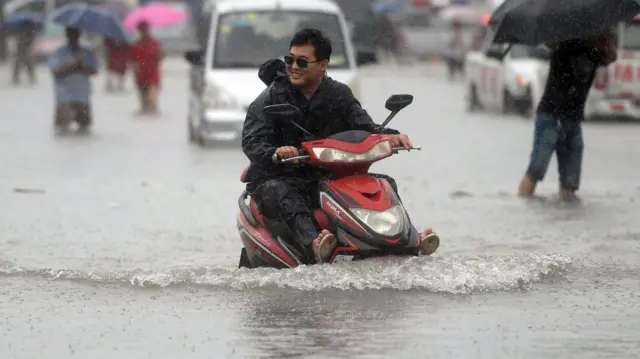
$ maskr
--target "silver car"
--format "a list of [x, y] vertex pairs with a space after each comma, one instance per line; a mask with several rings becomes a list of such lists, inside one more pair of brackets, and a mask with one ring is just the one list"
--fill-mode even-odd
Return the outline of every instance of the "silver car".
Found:
[[[428, 13], [415, 13], [407, 14], [402, 18], [398, 18], [398, 24], [401, 28], [404, 35], [406, 46], [410, 52], [420, 59], [441, 58], [445, 56], [449, 53], [449, 44], [453, 35], [452, 26], [450, 22], [441, 18], [435, 11]], [[464, 43], [469, 47], [472, 41], [474, 29], [470, 26], [462, 26], [462, 34]]]

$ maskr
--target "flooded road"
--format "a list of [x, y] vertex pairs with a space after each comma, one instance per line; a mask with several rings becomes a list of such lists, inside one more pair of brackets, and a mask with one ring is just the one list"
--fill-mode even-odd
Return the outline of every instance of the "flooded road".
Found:
[[172, 71], [163, 81], [160, 119], [136, 118], [136, 92], [119, 95], [104, 94], [102, 78], [96, 81], [94, 99], [95, 123], [93, 136], [55, 138], [50, 120], [53, 106], [50, 81], [44, 72], [39, 87], [11, 89], [2, 84], [0, 153], [0, 358], [293, 358], [426, 358], [486, 358], [635, 358], [640, 349], [640, 280], [640, 234], [639, 125], [618, 123], [585, 124], [586, 149], [581, 203], [563, 204], [556, 199], [557, 179], [555, 160], [538, 192], [541, 197], [528, 201], [513, 196], [525, 168], [532, 140], [532, 121], [517, 117], [465, 112], [463, 83], [447, 83], [444, 73], [430, 68], [403, 69], [396, 77], [381, 67], [363, 70], [362, 96], [363, 104], [380, 123], [387, 114], [383, 101], [392, 93], [412, 93], [416, 101], [393, 120], [391, 126], [409, 134], [422, 151], [401, 154], [374, 165], [373, 170], [396, 177], [402, 198], [415, 221], [435, 228], [443, 239], [439, 251], [432, 258], [388, 259], [277, 271], [236, 269], [241, 246], [235, 230], [235, 203], [243, 185], [237, 180], [247, 161], [239, 148], [202, 149], [188, 144], [186, 117], [187, 78], [180, 70]]

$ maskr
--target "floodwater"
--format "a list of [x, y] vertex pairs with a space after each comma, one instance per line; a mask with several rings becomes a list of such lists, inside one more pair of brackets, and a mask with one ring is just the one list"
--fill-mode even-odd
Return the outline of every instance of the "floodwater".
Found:
[[436, 229], [443, 239], [440, 249], [432, 258], [398, 258], [276, 271], [236, 269], [241, 246], [235, 231], [235, 204], [242, 187], [237, 178], [247, 161], [238, 148], [201, 149], [188, 143], [186, 119], [187, 77], [181, 66], [167, 74], [162, 87], [162, 117], [155, 119], [135, 118], [136, 94], [130, 89], [126, 95], [104, 94], [102, 77], [95, 82], [94, 104], [96, 120], [93, 136], [55, 138], [51, 123], [52, 101], [50, 80], [44, 71], [39, 86], [13, 89], [1, 84], [0, 169], [0, 357], [10, 359], [35, 358], [395, 358], [636, 358], [640, 350], [640, 248], [639, 125], [619, 123], [585, 124], [586, 150], [581, 203], [563, 204], [556, 199], [557, 171], [552, 167], [539, 190], [540, 197], [529, 201], [513, 196], [525, 168], [531, 144], [532, 121], [514, 116], [465, 113], [463, 82], [447, 83], [444, 72], [429, 66], [400, 69], [393, 77], [385, 67], [363, 70], [362, 103], [379, 122], [385, 117], [384, 101], [391, 93], [412, 93], [416, 102], [392, 120], [392, 126], [406, 132], [424, 150], [395, 156], [374, 166], [373, 170], [394, 175], [412, 218]]

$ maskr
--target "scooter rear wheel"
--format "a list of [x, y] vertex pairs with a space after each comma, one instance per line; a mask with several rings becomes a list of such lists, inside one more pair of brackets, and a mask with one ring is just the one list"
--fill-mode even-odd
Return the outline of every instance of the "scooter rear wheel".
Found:
[[241, 251], [239, 263], [238, 268], [247, 268], [251, 269], [252, 267], [251, 263], [249, 260], [246, 248], [242, 248]]

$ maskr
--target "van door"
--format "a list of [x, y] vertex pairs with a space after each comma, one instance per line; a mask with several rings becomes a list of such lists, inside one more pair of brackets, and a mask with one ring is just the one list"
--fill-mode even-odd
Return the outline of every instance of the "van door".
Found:
[[478, 85], [480, 102], [485, 106], [489, 108], [496, 108], [500, 105], [502, 92], [500, 86], [502, 74], [503, 61], [486, 55], [486, 51], [504, 52], [507, 45], [492, 43], [494, 34], [492, 31], [489, 31], [485, 39], [485, 43], [482, 50], [484, 60], [482, 65], [480, 68], [480, 81]]

